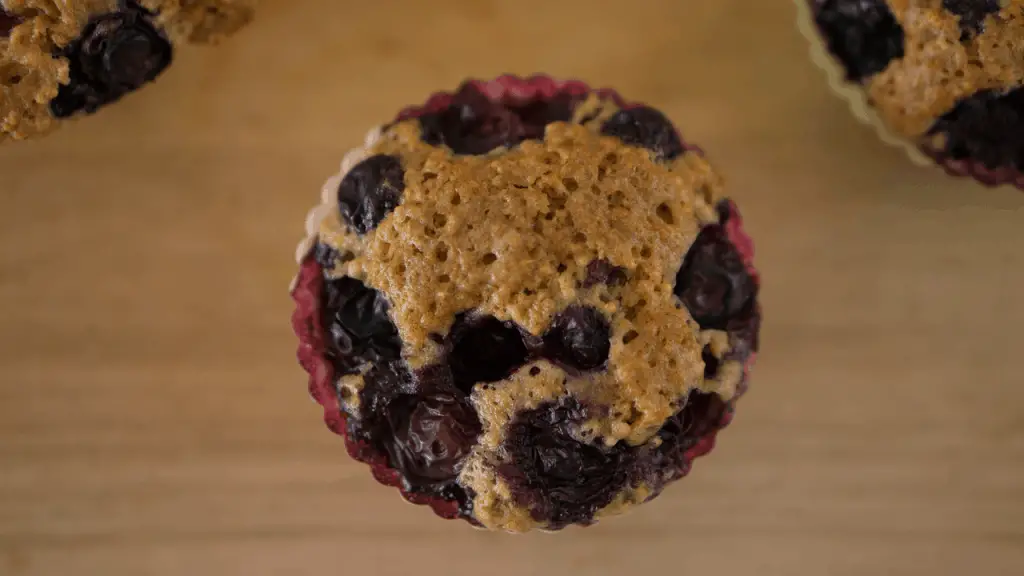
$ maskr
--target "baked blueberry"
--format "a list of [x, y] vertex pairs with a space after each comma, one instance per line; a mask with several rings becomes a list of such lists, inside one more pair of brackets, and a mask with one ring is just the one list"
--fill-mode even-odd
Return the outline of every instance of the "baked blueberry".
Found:
[[723, 227], [719, 225], [710, 225], [703, 228], [690, 248], [676, 277], [674, 291], [700, 326], [709, 329], [723, 329], [728, 321], [746, 308], [756, 295], [757, 283], [748, 270], [739, 251], [729, 240]]
[[569, 121], [579, 98], [569, 93], [557, 94], [548, 99], [523, 102], [507, 102], [495, 101], [487, 97], [476, 84], [466, 83], [451, 97], [450, 102], [439, 110], [427, 112], [418, 117], [422, 139], [431, 145], [447, 147], [457, 155], [475, 155], [484, 154], [501, 147], [512, 147], [525, 140], [541, 138], [547, 125], [551, 123]]
[[885, 0], [814, 0], [815, 21], [826, 41], [829, 50], [843, 65], [848, 80], [858, 82], [868, 76], [881, 72], [895, 59], [903, 58], [905, 39], [903, 29], [893, 14]]
[[465, 85], [457, 92], [448, 106], [441, 110], [420, 116], [421, 138], [431, 145], [448, 147], [456, 154], [484, 154], [498, 147], [515, 145], [523, 139], [524, 131], [519, 119], [512, 111], [498, 103], [492, 102], [473, 85]]
[[468, 81], [457, 92], [434, 95], [424, 107], [407, 109], [381, 129], [374, 129], [356, 156], [369, 159], [330, 181], [352, 186], [314, 210], [293, 296], [298, 306], [292, 322], [300, 338], [299, 358], [331, 430], [344, 435], [349, 455], [369, 465], [375, 478], [446, 518], [461, 518], [484, 528], [517, 532], [587, 524], [649, 500], [689, 470], [692, 459], [708, 451], [743, 390], [757, 347], [760, 316], [751, 247], [734, 204], [721, 198], [721, 181], [699, 151], [684, 144], [667, 118], [651, 108], [625, 103], [613, 93], [541, 76], [525, 79], [505, 76], [489, 82]]
[[593, 522], [595, 513], [609, 504], [623, 489], [628, 479], [634, 452], [622, 444], [609, 447], [590, 442], [583, 442], [573, 436], [571, 430], [582, 423], [585, 416], [583, 409], [575, 399], [570, 398], [561, 403], [549, 403], [521, 413], [509, 424], [504, 450], [508, 455], [508, 463], [500, 467], [500, 474], [510, 485], [518, 502], [528, 508], [532, 518], [542, 523], [549, 529], [558, 529], [571, 524], [588, 524]]
[[571, 370], [582, 371], [594, 370], [602, 366], [607, 360], [610, 349], [610, 326], [601, 312], [594, 307], [573, 305], [556, 316], [549, 331], [544, 335], [545, 354], [549, 359]]
[[659, 160], [671, 160], [682, 154], [684, 150], [679, 136], [674, 126], [659, 110], [646, 106], [620, 110], [610, 117], [601, 128], [601, 134], [618, 138], [628, 145], [642, 147], [651, 151]]
[[520, 331], [513, 323], [499, 320], [492, 316], [478, 316], [464, 313], [457, 316], [449, 337], [450, 350], [447, 355], [455, 386], [468, 393], [475, 384], [493, 382], [504, 379], [525, 363], [529, 353]]
[[408, 489], [422, 491], [432, 489], [436, 491], [443, 486], [455, 484], [460, 465], [469, 454], [482, 428], [476, 413], [466, 397], [458, 392], [453, 391], [425, 396], [406, 395], [394, 400], [385, 408], [392, 440], [386, 445], [391, 465], [401, 471]]
[[339, 185], [337, 195], [340, 214], [346, 223], [359, 234], [364, 234], [375, 228], [400, 203], [405, 185], [403, 171], [400, 159], [391, 155], [378, 154], [370, 157], [355, 165], [342, 180]]
[[328, 281], [325, 286], [323, 307], [325, 328], [329, 337], [330, 346], [328, 350], [336, 361], [336, 365], [342, 373], [353, 372], [370, 362], [398, 359], [401, 349], [401, 342], [396, 329], [389, 317], [389, 304], [381, 293], [352, 278], [343, 277]]
[[57, 95], [50, 103], [52, 114], [58, 118], [65, 118], [79, 112], [91, 113], [154, 80], [171, 62], [173, 49], [171, 43], [154, 25], [149, 14], [135, 4], [129, 4], [122, 10], [93, 17], [76, 40], [60, 52], [69, 61], [69, 83], [61, 86]]
[[1007, 166], [1024, 173], [1024, 86], [1007, 91], [979, 91], [957, 103], [955, 107], [937, 120], [930, 130], [931, 135], [941, 137], [943, 143], [941, 150], [944, 155], [957, 161], [969, 160], [977, 162], [992, 170]]
[[554, 122], [567, 122], [571, 120], [575, 107], [580, 103], [580, 98], [568, 93], [555, 94], [552, 98], [545, 100], [535, 100], [519, 105], [512, 103], [508, 105], [511, 111], [517, 116], [521, 126], [524, 139], [539, 139], [543, 137], [546, 126]]

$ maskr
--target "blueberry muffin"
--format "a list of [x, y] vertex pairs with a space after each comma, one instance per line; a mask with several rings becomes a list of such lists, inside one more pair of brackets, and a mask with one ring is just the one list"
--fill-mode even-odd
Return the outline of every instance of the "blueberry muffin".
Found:
[[177, 47], [189, 43], [214, 43], [239, 29], [252, 19], [255, 0], [136, 0], [0, 0], [0, 141], [41, 135], [52, 129], [61, 121], [79, 114], [89, 114], [154, 80], [169, 66]]
[[440, 93], [369, 133], [363, 146], [348, 153], [307, 222], [308, 237], [299, 248], [293, 324], [300, 341], [298, 356], [331, 429], [345, 438], [349, 455], [369, 465], [376, 479], [446, 518], [462, 518], [479, 527], [516, 532], [589, 524], [647, 501], [688, 472], [693, 459], [711, 450], [718, 431], [729, 423], [757, 350], [761, 315], [751, 246], [734, 203], [722, 196], [722, 180], [698, 149], [686, 143], [663, 113], [573, 81], [505, 76], [488, 82], [467, 81], [455, 93]]
[[840, 87], [870, 119], [874, 119], [888, 131], [890, 137], [910, 145], [926, 161], [941, 164], [950, 174], [972, 177], [986, 185], [1012, 184], [1024, 190], [1024, 0], [796, 0], [802, 11], [804, 29], [816, 46], [816, 58], [833, 74]]

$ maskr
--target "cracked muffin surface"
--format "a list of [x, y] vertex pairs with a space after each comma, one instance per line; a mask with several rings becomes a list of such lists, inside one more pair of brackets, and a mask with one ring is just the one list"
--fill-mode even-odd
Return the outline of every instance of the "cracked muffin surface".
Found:
[[734, 204], [722, 195], [723, 182], [698, 149], [686, 144], [670, 121], [653, 107], [625, 103], [616, 93], [539, 76], [525, 79], [505, 76], [489, 82], [467, 81], [454, 93], [441, 93], [368, 135], [366, 144], [346, 155], [341, 172], [325, 184], [322, 204], [310, 214], [307, 239], [299, 249], [300, 273], [292, 292], [298, 306], [293, 321], [301, 342], [299, 356], [331, 428], [345, 436], [352, 456], [370, 464], [378, 480], [400, 488], [410, 502], [428, 504], [443, 517], [461, 517], [481, 527], [519, 532], [589, 523], [650, 499], [689, 470], [691, 459], [711, 449], [716, 431], [728, 423], [758, 346], [760, 315], [751, 247]]
[[967, 174], [988, 185], [1009, 183], [1024, 187], [1024, 0], [797, 0], [808, 5], [815, 30], [847, 82], [861, 92], [884, 126], [952, 173]]
[[0, 0], [0, 140], [27, 138], [46, 134], [64, 120], [77, 115], [93, 113], [156, 80], [172, 62], [174, 50], [187, 43], [213, 43], [241, 28], [252, 19], [256, 0], [69, 0], [62, 2], [47, 0]]

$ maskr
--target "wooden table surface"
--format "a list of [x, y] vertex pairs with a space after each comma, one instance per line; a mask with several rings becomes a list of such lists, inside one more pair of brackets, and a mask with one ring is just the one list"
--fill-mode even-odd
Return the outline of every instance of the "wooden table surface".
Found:
[[[787, 0], [518, 0], [267, 1], [257, 24], [218, 50], [184, 52], [159, 84], [41, 141], [3, 146], [0, 158], [0, 575], [466, 575], [651, 573], [780, 576], [1024, 574], [1024, 330], [1024, 193], [988, 189], [913, 165], [851, 117], [808, 59]], [[540, 71], [609, 86], [664, 109], [724, 170], [757, 243], [766, 319], [752, 390], [715, 452], [655, 503], [592, 528], [522, 536], [484, 533], [404, 503], [345, 456], [340, 440], [326, 430], [295, 360], [287, 291], [304, 217], [325, 179], [367, 127], [436, 89], [453, 87], [464, 77]]]

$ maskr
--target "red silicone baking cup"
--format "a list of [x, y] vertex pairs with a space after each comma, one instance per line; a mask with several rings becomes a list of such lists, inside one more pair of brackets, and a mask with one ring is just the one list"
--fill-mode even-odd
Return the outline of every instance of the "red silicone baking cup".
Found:
[[[386, 456], [369, 446], [350, 437], [347, 432], [346, 419], [336, 390], [334, 369], [326, 354], [325, 328], [322, 323], [321, 304], [324, 285], [323, 270], [310, 253], [303, 258], [291, 295], [295, 303], [291, 324], [299, 340], [297, 355], [299, 363], [309, 375], [308, 384], [310, 396], [324, 408], [324, 420], [330, 430], [344, 438], [347, 451], [352, 458], [368, 465], [374, 478], [383, 485], [397, 488], [409, 503], [428, 506], [440, 517], [450, 519], [459, 518], [458, 503], [410, 492], [403, 488], [400, 473], [389, 466]], [[524, 78], [505, 75], [490, 81], [467, 80], [492, 100], [504, 103], [522, 102], [564, 94], [581, 95], [596, 93], [624, 108], [639, 106], [623, 101], [615, 91], [608, 89], [592, 90], [585, 84], [576, 80], [560, 81], [541, 75]], [[686, 451], [680, 477], [687, 475], [694, 459], [709, 453], [714, 448], [717, 432], [731, 423], [736, 400], [746, 391], [749, 372], [756, 356], [753, 352], [745, 362], [743, 378], [735, 396], [731, 399], [717, 425]], [[745, 264], [759, 285], [759, 276], [753, 265], [753, 243], [742, 227], [742, 219], [735, 205], [726, 199], [727, 216], [725, 226], [727, 237], [736, 246]], [[423, 106], [405, 108], [396, 119], [400, 121], [443, 109], [451, 102], [453, 92], [439, 92], [430, 97]], [[684, 144], [685, 149], [700, 152], [698, 148]]]
[[881, 140], [888, 144], [903, 149], [914, 164], [925, 166], [937, 166], [951, 176], [970, 178], [987, 187], [1009, 185], [1024, 190], [1024, 173], [1011, 167], [988, 168], [981, 162], [970, 159], [954, 159], [940, 149], [930, 148], [927, 143], [917, 144], [892, 132], [871, 105], [863, 88], [846, 80], [842, 67], [828, 50], [814, 20], [809, 0], [793, 0], [797, 6], [798, 28], [809, 44], [811, 60], [825, 72], [832, 91], [848, 103], [853, 114], [859, 121], [873, 127]]
[[933, 150], [923, 146], [921, 150], [948, 174], [957, 177], [968, 177], [988, 187], [995, 187], [1009, 184], [1024, 191], [1024, 173], [1011, 167], [1002, 167], [995, 169], [989, 168], [980, 162], [967, 159], [956, 159], [948, 156], [939, 150]]

